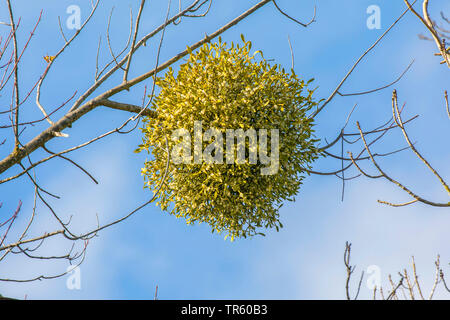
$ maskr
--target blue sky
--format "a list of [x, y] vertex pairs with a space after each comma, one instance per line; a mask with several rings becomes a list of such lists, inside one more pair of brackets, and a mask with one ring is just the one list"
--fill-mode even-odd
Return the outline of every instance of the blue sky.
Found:
[[[361, 271], [372, 265], [379, 266], [383, 280], [390, 272], [394, 275], [409, 264], [411, 255], [415, 257], [426, 288], [431, 287], [434, 275], [434, 259], [439, 252], [444, 266], [450, 272], [449, 238], [450, 210], [417, 204], [403, 208], [392, 208], [377, 204], [378, 199], [396, 202], [408, 201], [409, 197], [387, 181], [361, 178], [346, 183], [345, 201], [341, 202], [341, 182], [333, 177], [310, 176], [304, 182], [294, 203], [288, 203], [280, 210], [284, 228], [279, 232], [268, 232], [267, 236], [230, 242], [223, 240], [223, 235], [212, 234], [206, 225], [187, 226], [184, 221], [162, 212], [154, 205], [150, 205], [124, 223], [104, 231], [90, 243], [86, 260], [81, 267], [82, 290], [67, 290], [66, 278], [25, 284], [0, 283], [0, 293], [13, 297], [35, 299], [152, 299], [157, 284], [161, 299], [344, 299], [345, 271], [342, 259], [345, 241], [353, 242], [353, 261]], [[316, 78], [316, 99], [326, 98], [361, 54], [380, 36], [405, 8], [403, 1], [374, 0], [320, 1], [295, 1], [279, 0], [279, 5], [297, 19], [307, 22], [317, 4], [317, 22], [304, 29], [284, 17], [270, 3], [222, 35], [224, 41], [240, 42], [240, 33], [253, 42], [253, 50], [262, 50], [265, 57], [288, 68], [291, 64], [288, 34], [293, 46], [296, 73], [305, 79]], [[408, 129], [417, 147], [448, 180], [450, 176], [449, 123], [443, 104], [443, 92], [449, 82], [449, 71], [434, 55], [435, 43], [419, 40], [417, 35], [426, 31], [412, 14], [408, 14], [356, 70], [341, 90], [348, 93], [368, 90], [391, 82], [415, 59], [413, 67], [396, 86], [400, 103], [407, 102], [405, 116], [421, 115]], [[103, 224], [124, 215], [148, 198], [140, 172], [146, 155], [133, 153], [140, 141], [140, 131], [127, 135], [113, 135], [81, 151], [75, 152], [70, 156], [93, 173], [101, 184], [95, 185], [75, 168], [57, 159], [37, 169], [40, 183], [61, 196], [61, 200], [51, 202], [57, 210], [67, 216], [73, 214], [73, 224], [80, 232], [96, 224], [96, 213]], [[140, 1], [103, 1], [86, 29], [54, 66], [43, 89], [42, 103], [50, 107], [59, 105], [78, 90], [78, 95], [92, 84], [98, 36], [105, 43], [106, 25], [111, 6], [115, 6], [111, 29], [113, 48], [117, 53], [128, 37], [129, 9], [131, 4], [135, 15]], [[23, 45], [41, 10], [43, 18], [25, 56], [20, 71], [24, 89], [32, 86], [46, 66], [41, 56], [54, 54], [63, 43], [59, 32], [57, 16], [66, 19], [68, 5], [79, 4], [84, 20], [89, 11], [90, 0], [31, 1], [17, 0], [12, 3], [21, 22], [19, 43]], [[347, 128], [356, 130], [355, 120], [359, 120], [363, 128], [373, 128], [386, 121], [391, 115], [391, 89], [364, 96], [338, 97], [317, 117], [317, 136], [331, 140], [337, 135], [353, 105], [359, 104]], [[206, 18], [184, 19], [181, 25], [167, 27], [160, 60], [165, 61], [243, 12], [258, 1], [216, 0]], [[443, 201], [448, 197], [438, 182], [410, 152], [404, 152], [380, 161], [390, 174], [426, 197]], [[52, 141], [49, 145], [54, 151], [81, 143], [121, 124], [130, 114], [99, 107], [65, 131], [71, 138]], [[30, 212], [33, 202], [33, 187], [24, 177], [11, 183], [0, 185], [1, 202], [0, 219], [12, 211], [21, 199], [24, 203], [22, 213]], [[5, 263], [0, 263], [0, 275], [23, 277], [42, 273], [55, 274], [65, 270], [66, 265], [59, 263], [31, 263], [24, 259], [12, 258]], [[134, 57], [130, 78], [154, 68], [159, 37], [155, 37]], [[163, 22], [168, 1], [148, 1], [141, 25], [141, 36]], [[378, 153], [406, 146], [400, 132], [393, 132], [373, 149]], [[381, 8], [381, 30], [369, 30], [366, 25], [367, 7], [375, 4]], [[49, 211], [38, 205], [40, 219], [35, 231], [52, 230]], [[120, 95], [120, 101], [139, 104], [144, 89], [141, 85], [133, 91]], [[437, 17], [439, 10], [450, 13], [450, 5], [446, 0], [435, 0], [431, 12]], [[26, 105], [25, 120], [40, 117], [33, 98]], [[317, 163], [315, 168], [325, 170], [339, 168], [340, 162], [325, 160]], [[23, 140], [28, 141], [42, 129], [41, 125], [25, 130]], [[100, 88], [100, 92], [120, 82], [120, 73]], [[59, 243], [49, 243], [45, 250], [65, 250]], [[0, 21], [8, 19], [3, 2], [0, 6]], [[370, 297], [370, 290], [363, 284], [361, 296]], [[108, 49], [104, 46], [100, 57], [109, 59]], [[0, 157], [5, 157], [10, 148], [0, 148]], [[178, 3], [174, 0], [171, 13], [176, 13]], [[1, 105], [8, 103], [6, 96], [0, 96]], [[363, 167], [375, 172], [368, 162]]]

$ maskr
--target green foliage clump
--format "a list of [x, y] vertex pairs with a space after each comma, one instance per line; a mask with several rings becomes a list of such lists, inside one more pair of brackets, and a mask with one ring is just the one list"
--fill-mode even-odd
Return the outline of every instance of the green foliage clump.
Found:
[[[191, 52], [187, 62], [181, 65], [177, 75], [171, 67], [163, 78], [157, 78], [156, 83], [161, 90], [153, 102], [153, 110], [157, 112], [157, 118], [145, 117], [143, 128], [143, 143], [137, 150], [151, 153], [153, 159], [146, 162], [142, 172], [145, 179], [145, 187], [157, 193], [158, 203], [162, 209], [180, 218], [185, 218], [188, 224], [205, 222], [212, 226], [212, 231], [225, 232], [232, 238], [252, 236], [260, 233], [258, 228], [274, 228], [278, 231], [282, 225], [279, 219], [279, 209], [285, 200], [293, 200], [299, 189], [307, 169], [321, 154], [313, 134], [313, 119], [307, 117], [307, 112], [318, 104], [312, 99], [313, 90], [306, 89], [309, 83], [299, 79], [295, 73], [290, 74], [277, 65], [270, 65], [260, 52], [250, 54], [251, 44], [242, 37], [243, 46], [233, 44], [229, 47], [219, 39], [218, 43], [206, 44], [195, 53]], [[194, 138], [194, 121], [202, 121], [203, 130], [216, 128], [225, 135], [226, 129], [256, 129], [279, 130], [279, 169], [274, 175], [261, 175], [261, 169], [266, 166], [259, 161], [255, 164], [247, 163], [174, 163], [168, 160], [167, 145], [170, 152], [178, 142], [171, 139], [171, 135], [176, 129], [185, 128]], [[212, 141], [203, 141], [202, 150]], [[269, 133], [267, 145], [271, 148]], [[258, 60], [257, 53], [262, 57]]]

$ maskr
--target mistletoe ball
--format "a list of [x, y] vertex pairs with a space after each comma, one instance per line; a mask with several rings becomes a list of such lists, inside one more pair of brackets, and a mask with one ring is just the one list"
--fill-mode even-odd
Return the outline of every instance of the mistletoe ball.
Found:
[[262, 234], [261, 229], [281, 228], [279, 210], [284, 201], [293, 199], [298, 192], [308, 169], [321, 154], [314, 136], [313, 119], [307, 115], [311, 109], [317, 105], [308, 86], [312, 80], [306, 82], [298, 77], [292, 69], [290, 74], [278, 65], [271, 65], [259, 51], [251, 54], [251, 43], [242, 37], [243, 45], [228, 44], [220, 41], [203, 45], [197, 52], [191, 52], [186, 62], [180, 66], [177, 74], [171, 67], [164, 77], [155, 79], [160, 91], [151, 104], [157, 117], [145, 117], [142, 128], [143, 140], [137, 151], [147, 151], [151, 156], [142, 170], [145, 181], [145, 187], [153, 191], [161, 209], [186, 220], [187, 224], [204, 223], [210, 224], [212, 231], [223, 232], [232, 239]]

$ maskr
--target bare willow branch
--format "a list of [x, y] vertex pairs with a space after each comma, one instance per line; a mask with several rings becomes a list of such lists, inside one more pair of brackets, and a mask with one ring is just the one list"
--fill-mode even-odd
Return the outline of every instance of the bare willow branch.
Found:
[[[408, 188], [399, 182], [395, 180], [385, 173], [378, 164], [373, 155], [366, 141], [365, 136], [362, 131], [358, 121], [357, 126], [359, 131], [366, 150], [370, 157], [372, 162], [380, 173], [380, 176], [372, 176], [366, 173], [357, 166], [356, 162], [353, 162], [361, 172], [365, 175], [370, 178], [380, 178], [382, 177], [388, 180], [406, 192], [416, 200], [432, 206], [441, 207], [449, 207], [450, 203], [438, 203], [427, 200], [419, 196], [414, 193]], [[385, 203], [387, 202], [382, 202]]]
[[[190, 51], [196, 49], [223, 33], [272, 0], [263, 0], [239, 16], [210, 35], [199, 41], [189, 48], [170, 59], [156, 68], [144, 74], [117, 86], [101, 94], [78, 108], [72, 107], [71, 111], [37, 136], [20, 149], [0, 161], [0, 174], [2, 173], [25, 157], [26, 155], [31, 153], [58, 135], [57, 133], [62, 131], [84, 115], [91, 111], [98, 106], [101, 105], [101, 101], [130, 88], [151, 77], [156, 73], [165, 69], [182, 58], [189, 54]], [[98, 87], [102, 82], [101, 78], [84, 96]], [[120, 66], [127, 61], [124, 58], [119, 64]], [[170, 20], [162, 25], [167, 26]], [[109, 76], [109, 71], [104, 77]], [[136, 48], [141, 44], [137, 43]], [[78, 106], [76, 101], [74, 106]]]
[[316, 12], [316, 6], [314, 7], [314, 11], [312, 19], [307, 23], [303, 23], [294, 18], [286, 13], [280, 8], [275, 0], [272, 0], [275, 6], [280, 13], [281, 13], [286, 17], [291, 20], [304, 27], [306, 27], [315, 22]]
[[19, 117], [19, 111], [18, 107], [20, 102], [19, 91], [19, 78], [18, 73], [19, 65], [18, 48], [16, 30], [16, 25], [14, 19], [13, 13], [10, 0], [6, 0], [7, 3], [10, 20], [11, 31], [13, 40], [14, 60], [15, 67], [14, 68], [14, 92], [13, 96], [15, 97], [15, 104], [16, 108], [13, 128], [14, 128], [15, 145], [14, 149], [17, 150], [19, 147], [20, 142], [19, 141], [19, 133], [18, 129]]
[[438, 255], [436, 260], [435, 263], [436, 271], [435, 280], [432, 287], [429, 297], [429, 300], [433, 300], [432, 299], [436, 290], [436, 288], [439, 282], [440, 276], [440, 256]]
[[129, 69], [130, 67], [133, 53], [134, 47], [136, 43], [138, 31], [142, 12], [145, 4], [145, 0], [141, 0], [141, 2], [138, 13], [136, 21], [135, 29], [132, 42], [130, 51], [128, 55], [128, 60], [125, 69], [123, 77], [123, 82], [127, 82]]
[[407, 142], [411, 149], [415, 154], [428, 168], [438, 179], [440, 182], [444, 187], [448, 194], [450, 195], [450, 188], [441, 176], [431, 165], [418, 151], [414, 146], [411, 141], [407, 133], [403, 123], [402, 120], [400, 112], [399, 112], [397, 100], [398, 99], [396, 90], [394, 90], [393, 95], [393, 103], [392, 105], [394, 118], [402, 132]]
[[[355, 270], [356, 266], [352, 266], [350, 263], [351, 249], [351, 243], [347, 242], [346, 242], [344, 254], [344, 264], [346, 268], [347, 275], [346, 280], [346, 286], [345, 284], [346, 294], [347, 300], [352, 300], [350, 293], [350, 283], [351, 277]], [[355, 294], [354, 301], [358, 298], [364, 276], [364, 272], [362, 272], [357, 289], [356, 296]]]
[[341, 96], [351, 96], [364, 95], [372, 93], [386, 89], [392, 86], [400, 81], [403, 77], [409, 70], [413, 64], [415, 60], [412, 60], [410, 64], [407, 67], [401, 74], [399, 77], [392, 82], [384, 86], [374, 89], [366, 91], [354, 93], [341, 93], [338, 91], [337, 93]]
[[[50, 125], [54, 124], [47, 114], [44, 108], [40, 103], [41, 89], [42, 85], [52, 66], [55, 61], [78, 36], [82, 31], [93, 16], [99, 4], [100, 0], [97, 0], [91, 11], [89, 15], [85, 21], [70, 39], [66, 41], [62, 48], [49, 60], [47, 67], [42, 75], [37, 87], [36, 98], [36, 104], [43, 114], [45, 118], [49, 123]], [[52, 135], [62, 137], [67, 137], [67, 135], [60, 132], [62, 131], [54, 131]]]
[[429, 15], [428, 10], [429, 0], [424, 0], [422, 4], [423, 17], [413, 8], [413, 4], [410, 4], [408, 0], [404, 0], [409, 10], [414, 13], [425, 26], [428, 30], [435, 42], [439, 50], [444, 62], [450, 69], [450, 52], [447, 50], [445, 41], [441, 38], [436, 30], [432, 21]]
[[444, 96], [445, 99], [445, 103], [447, 114], [450, 120], [450, 114], [449, 101], [447, 91], [445, 91]]
[[[380, 43], [393, 27], [397, 25], [397, 24], [409, 10], [409, 8], [402, 13], [380, 37], [362, 54], [350, 69], [335, 89], [331, 94], [322, 104], [311, 116], [311, 118], [315, 118], [331, 101], [337, 94], [343, 85], [359, 64], [365, 57], [369, 53]], [[415, 0], [414, 3], [417, 1]]]

